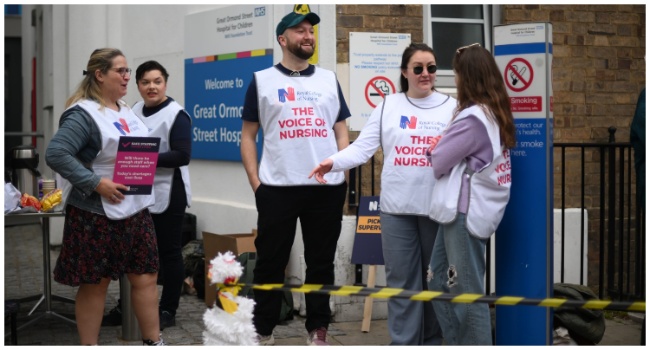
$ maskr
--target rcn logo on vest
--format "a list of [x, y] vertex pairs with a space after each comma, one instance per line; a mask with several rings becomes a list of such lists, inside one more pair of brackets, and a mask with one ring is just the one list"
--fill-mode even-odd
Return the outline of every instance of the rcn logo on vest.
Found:
[[293, 87], [287, 87], [287, 89], [278, 89], [278, 97], [280, 102], [295, 101], [295, 91]]
[[115, 122], [113, 123], [120, 133], [125, 136], [128, 133], [130, 133], [130, 131], [127, 123], [125, 119], [121, 118], [120, 117], [119, 122]]
[[400, 128], [405, 129], [406, 129], [407, 126], [409, 129], [415, 129], [417, 124], [417, 117], [415, 116], [411, 116], [410, 118], [402, 115], [400, 121]]

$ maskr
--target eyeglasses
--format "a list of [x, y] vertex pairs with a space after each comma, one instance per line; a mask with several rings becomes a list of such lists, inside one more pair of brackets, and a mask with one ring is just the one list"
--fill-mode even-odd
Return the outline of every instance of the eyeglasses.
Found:
[[[417, 67], [413, 67], [413, 73], [417, 75], [423, 74], [424, 68], [423, 66], [415, 66]], [[427, 72], [430, 74], [432, 74], [436, 72], [437, 70], [437, 66], [435, 65], [430, 65], [428, 66], [427, 67]]]
[[456, 50], [456, 54], [459, 54], [464, 50], [468, 48], [474, 47], [476, 46], [480, 47], [480, 45], [479, 43], [475, 43], [473, 44], [461, 47]]
[[130, 68], [120, 67], [122, 68], [113, 68], [110, 70], [114, 70], [124, 78], [127, 75], [131, 76], [132, 69]]

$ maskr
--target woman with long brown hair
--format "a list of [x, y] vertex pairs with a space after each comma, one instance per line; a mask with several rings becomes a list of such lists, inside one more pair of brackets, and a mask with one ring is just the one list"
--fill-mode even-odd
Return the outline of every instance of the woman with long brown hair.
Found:
[[[430, 148], [434, 175], [436, 179], [429, 216], [440, 224], [433, 250], [431, 266], [433, 277], [429, 285], [431, 290], [457, 294], [469, 293], [484, 294], [485, 252], [487, 239], [493, 234], [500, 222], [509, 199], [511, 178], [509, 149], [515, 146], [514, 122], [504, 82], [493, 56], [477, 43], [458, 49], [453, 60], [458, 96], [458, 104], [451, 123], [442, 136], [434, 139]], [[434, 302], [434, 308], [443, 332], [443, 336], [447, 345], [492, 345], [490, 316], [487, 304]]]

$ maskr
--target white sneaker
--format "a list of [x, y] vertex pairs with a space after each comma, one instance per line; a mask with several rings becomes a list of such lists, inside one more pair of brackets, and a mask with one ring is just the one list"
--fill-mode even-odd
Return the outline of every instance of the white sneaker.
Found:
[[164, 341], [161, 335], [159, 336], [159, 340], [156, 342], [153, 341], [149, 339], [143, 339], [143, 345], [148, 346], [165, 346], [167, 345]]
[[267, 336], [263, 336], [258, 334], [257, 337], [258, 345], [263, 346], [270, 346], [275, 344], [275, 342], [273, 334]]

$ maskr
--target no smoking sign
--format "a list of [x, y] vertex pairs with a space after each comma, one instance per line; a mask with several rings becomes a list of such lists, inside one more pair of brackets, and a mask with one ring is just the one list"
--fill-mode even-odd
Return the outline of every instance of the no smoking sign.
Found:
[[508, 63], [505, 69], [504, 79], [509, 89], [515, 92], [520, 92], [525, 90], [531, 86], [534, 76], [534, 72], [530, 63], [526, 60], [522, 58], [515, 58]]
[[373, 109], [384, 99], [386, 95], [394, 94], [396, 90], [394, 85], [392, 81], [384, 76], [378, 76], [371, 79], [366, 85], [364, 93], [366, 100]]

